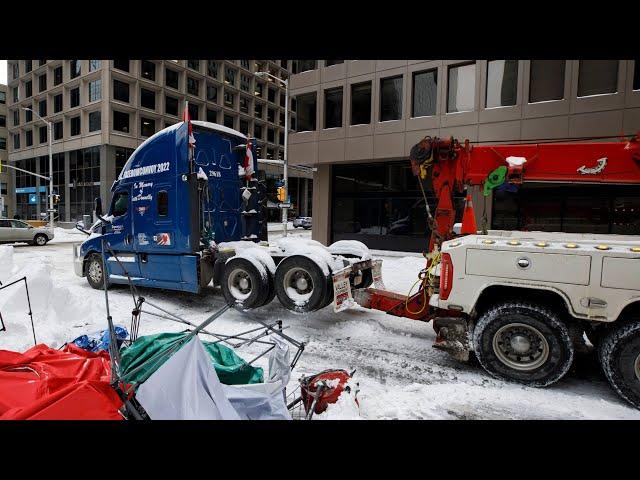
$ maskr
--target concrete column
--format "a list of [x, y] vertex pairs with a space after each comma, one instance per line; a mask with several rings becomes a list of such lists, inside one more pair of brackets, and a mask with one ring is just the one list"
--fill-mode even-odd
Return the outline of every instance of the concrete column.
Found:
[[100, 158], [100, 194], [103, 204], [103, 208], [110, 203], [110, 189], [115, 179], [115, 152], [114, 147], [103, 144], [99, 146]]
[[328, 246], [331, 237], [330, 233], [331, 223], [331, 165], [318, 165], [317, 170], [314, 174], [313, 178], [314, 182], [313, 195], [314, 214], [312, 232], [312, 238]]
[[303, 216], [308, 216], [308, 185], [309, 179], [305, 178], [303, 180], [302, 196], [301, 211]]

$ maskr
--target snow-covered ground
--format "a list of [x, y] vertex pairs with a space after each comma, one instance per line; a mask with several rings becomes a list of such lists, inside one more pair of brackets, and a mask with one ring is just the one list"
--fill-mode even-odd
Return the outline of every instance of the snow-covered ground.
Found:
[[[300, 376], [331, 368], [356, 369], [354, 379], [359, 385], [359, 412], [346, 398], [316, 418], [424, 419], [640, 419], [640, 412], [630, 407], [612, 391], [596, 364], [593, 355], [579, 356], [574, 369], [556, 385], [545, 389], [533, 389], [493, 379], [478, 366], [461, 364], [445, 353], [431, 348], [435, 335], [430, 325], [394, 317], [358, 307], [335, 315], [331, 307], [309, 314], [297, 314], [287, 311], [276, 300], [253, 313], [267, 321], [282, 320], [288, 334], [308, 344], [292, 376], [290, 391], [295, 387]], [[85, 238], [82, 234], [71, 231], [56, 231], [56, 239], [43, 248], [21, 245], [13, 247], [0, 246], [0, 279], [3, 283], [26, 275], [29, 283], [37, 340], [56, 348], [80, 335], [103, 329], [106, 325], [104, 292], [92, 289], [83, 278], [76, 277], [73, 272], [71, 242]], [[0, 349], [23, 350], [31, 346], [33, 341], [23, 288], [16, 286], [0, 291], [0, 308], [7, 330], [0, 333]], [[140, 291], [148, 299], [196, 324], [225, 303], [218, 288], [210, 288], [201, 295], [146, 289]], [[387, 287], [401, 293], [407, 293], [425, 261], [417, 256], [397, 256], [380, 252], [383, 263], [383, 278]], [[128, 288], [117, 285], [109, 290], [111, 313], [115, 322], [128, 328], [133, 305]], [[234, 333], [256, 325], [238, 312], [230, 311], [214, 322], [210, 329], [222, 333]], [[143, 314], [140, 334], [183, 330], [182, 325]], [[247, 360], [262, 350], [250, 345], [237, 352]], [[310, 239], [311, 232], [297, 229], [291, 235]], [[271, 240], [282, 234], [272, 229]], [[257, 363], [267, 369], [266, 357]]]

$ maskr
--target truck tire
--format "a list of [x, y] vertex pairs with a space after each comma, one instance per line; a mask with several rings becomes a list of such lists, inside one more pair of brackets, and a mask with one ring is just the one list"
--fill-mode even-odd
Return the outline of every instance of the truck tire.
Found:
[[300, 255], [293, 255], [282, 260], [276, 269], [275, 278], [276, 293], [281, 304], [290, 311], [304, 313], [313, 311], [320, 307], [326, 299], [327, 279], [319, 265], [310, 258]]
[[104, 271], [103, 264], [101, 255], [95, 253], [88, 256], [85, 266], [85, 271], [88, 283], [92, 288], [102, 290], [104, 287], [104, 277], [103, 279]]
[[264, 302], [262, 306], [270, 304], [275, 297], [276, 296], [275, 281], [272, 274], [269, 271], [268, 276], [268, 293]]
[[319, 307], [318, 310], [326, 307], [332, 303], [334, 299], [334, 297], [333, 280], [331, 274], [327, 279], [327, 287], [325, 297], [322, 303]]
[[473, 332], [473, 342], [475, 353], [479, 362], [488, 373], [497, 378], [512, 381], [533, 387], [544, 387], [554, 383], [564, 376], [570, 368], [574, 357], [574, 348], [568, 328], [553, 311], [535, 304], [514, 301], [500, 303], [490, 308], [480, 316]]
[[634, 406], [640, 410], [640, 319], [632, 322], [626, 322], [619, 326], [614, 327], [602, 340], [600, 351], [600, 362], [606, 377], [611, 385], [618, 394]]
[[45, 246], [49, 239], [48, 238], [45, 234], [40, 233], [35, 236], [32, 244], [36, 246]]
[[231, 258], [224, 266], [220, 283], [223, 294], [228, 304], [233, 305], [237, 305], [243, 308], [248, 309], [258, 308], [263, 305], [268, 294], [268, 278], [264, 278], [263, 273], [250, 261], [244, 258]]

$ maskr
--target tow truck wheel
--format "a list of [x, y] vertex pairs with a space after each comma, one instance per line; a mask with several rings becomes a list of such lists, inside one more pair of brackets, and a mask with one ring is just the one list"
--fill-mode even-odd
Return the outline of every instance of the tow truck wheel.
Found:
[[497, 378], [508, 380], [534, 387], [544, 387], [556, 382], [565, 375], [571, 366], [574, 354], [574, 347], [567, 327], [553, 311], [535, 304], [516, 302], [505, 302], [493, 306], [481, 315], [475, 327], [473, 335], [474, 349], [479, 362], [488, 373]]
[[93, 254], [89, 256], [86, 265], [86, 275], [88, 282], [92, 288], [97, 289], [104, 289], [104, 277], [103, 279], [104, 271], [103, 264], [101, 256], [98, 254]]
[[626, 322], [619, 326], [614, 326], [602, 340], [600, 351], [600, 361], [605, 374], [612, 387], [619, 395], [640, 410], [640, 318], [630, 323]]
[[259, 307], [263, 305], [268, 295], [268, 281], [253, 263], [246, 259], [242, 258], [233, 258], [226, 262], [223, 270], [220, 284], [224, 296], [227, 302], [232, 305], [239, 304], [242, 308], [251, 309]]
[[281, 304], [289, 310], [302, 313], [313, 311], [322, 306], [326, 298], [327, 284], [327, 279], [318, 264], [310, 258], [299, 255], [293, 255], [282, 260], [276, 269], [275, 278], [276, 293]]

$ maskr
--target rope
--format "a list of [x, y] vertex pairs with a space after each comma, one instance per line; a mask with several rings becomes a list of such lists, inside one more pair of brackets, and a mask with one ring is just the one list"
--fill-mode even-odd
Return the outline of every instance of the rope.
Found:
[[[431, 258], [431, 262], [428, 267], [420, 271], [417, 281], [413, 284], [408, 293], [405, 300], [405, 308], [407, 312], [413, 315], [418, 315], [424, 312], [428, 304], [428, 290], [430, 285], [432, 285], [435, 278], [435, 270], [441, 259], [441, 254], [439, 251], [435, 251]], [[415, 286], [422, 281], [421, 289], [423, 292], [423, 305], [419, 311], [411, 311], [408, 306], [409, 299]]]

